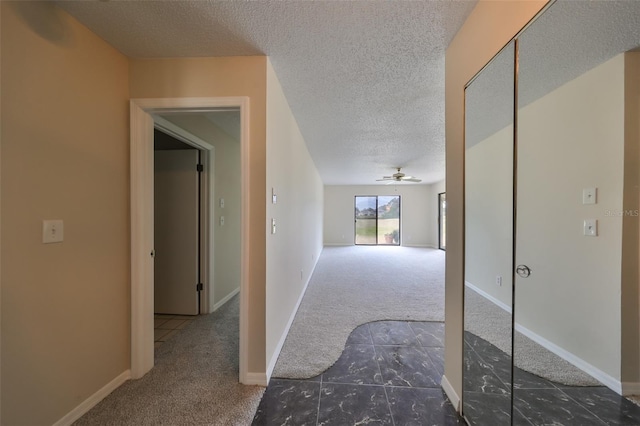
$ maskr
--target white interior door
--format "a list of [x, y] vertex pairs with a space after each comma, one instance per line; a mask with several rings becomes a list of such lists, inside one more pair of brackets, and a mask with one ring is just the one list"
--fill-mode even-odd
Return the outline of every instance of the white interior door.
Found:
[[154, 287], [154, 309], [156, 313], [190, 315], [198, 315], [198, 258], [199, 254], [198, 239], [198, 208], [199, 174], [197, 170], [198, 158], [198, 149], [155, 151], [155, 160], [154, 205], [155, 213], [154, 236], [155, 240]]

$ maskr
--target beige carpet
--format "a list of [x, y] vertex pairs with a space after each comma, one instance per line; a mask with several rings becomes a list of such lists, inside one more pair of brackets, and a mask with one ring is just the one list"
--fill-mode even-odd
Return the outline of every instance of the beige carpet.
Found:
[[348, 336], [359, 324], [379, 320], [444, 321], [444, 251], [434, 249], [391, 246], [324, 247], [274, 370], [273, 377], [290, 378], [307, 378], [321, 373], [333, 364], [341, 354]]

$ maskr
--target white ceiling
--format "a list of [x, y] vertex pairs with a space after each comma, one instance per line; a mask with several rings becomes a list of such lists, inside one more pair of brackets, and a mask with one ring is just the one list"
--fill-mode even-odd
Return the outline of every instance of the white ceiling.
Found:
[[375, 184], [376, 179], [394, 172], [401, 165], [405, 173], [422, 178], [424, 184], [444, 179], [444, 53], [449, 43], [475, 5], [475, 0], [457, 1], [420, 0], [416, 1], [66, 1], [57, 3], [109, 43], [129, 57], [160, 57], [269, 55], [311, 154], [325, 184]]

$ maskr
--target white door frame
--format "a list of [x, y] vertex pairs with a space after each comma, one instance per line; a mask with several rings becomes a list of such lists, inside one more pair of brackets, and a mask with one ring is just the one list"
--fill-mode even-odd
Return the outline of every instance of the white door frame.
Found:
[[239, 379], [240, 383], [247, 383], [247, 374], [248, 356], [247, 352], [248, 322], [248, 267], [249, 169], [249, 97], [219, 97], [215, 98], [171, 98], [131, 99], [130, 104], [130, 174], [131, 235], [131, 378], [140, 378], [154, 366], [153, 263], [153, 140], [154, 120], [151, 114], [166, 113], [207, 112], [226, 107], [236, 107], [240, 108], [241, 124], [241, 262], [240, 284]]

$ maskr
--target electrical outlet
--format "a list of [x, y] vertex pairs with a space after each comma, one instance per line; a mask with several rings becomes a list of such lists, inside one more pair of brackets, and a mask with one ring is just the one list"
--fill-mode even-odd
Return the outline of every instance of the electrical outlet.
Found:
[[43, 231], [42, 242], [46, 244], [53, 243], [62, 242], [64, 237], [64, 229], [62, 220], [43, 220], [43, 224], [42, 231]]
[[496, 285], [498, 286], [502, 286], [502, 276], [498, 275], [497, 277], [496, 275]]

